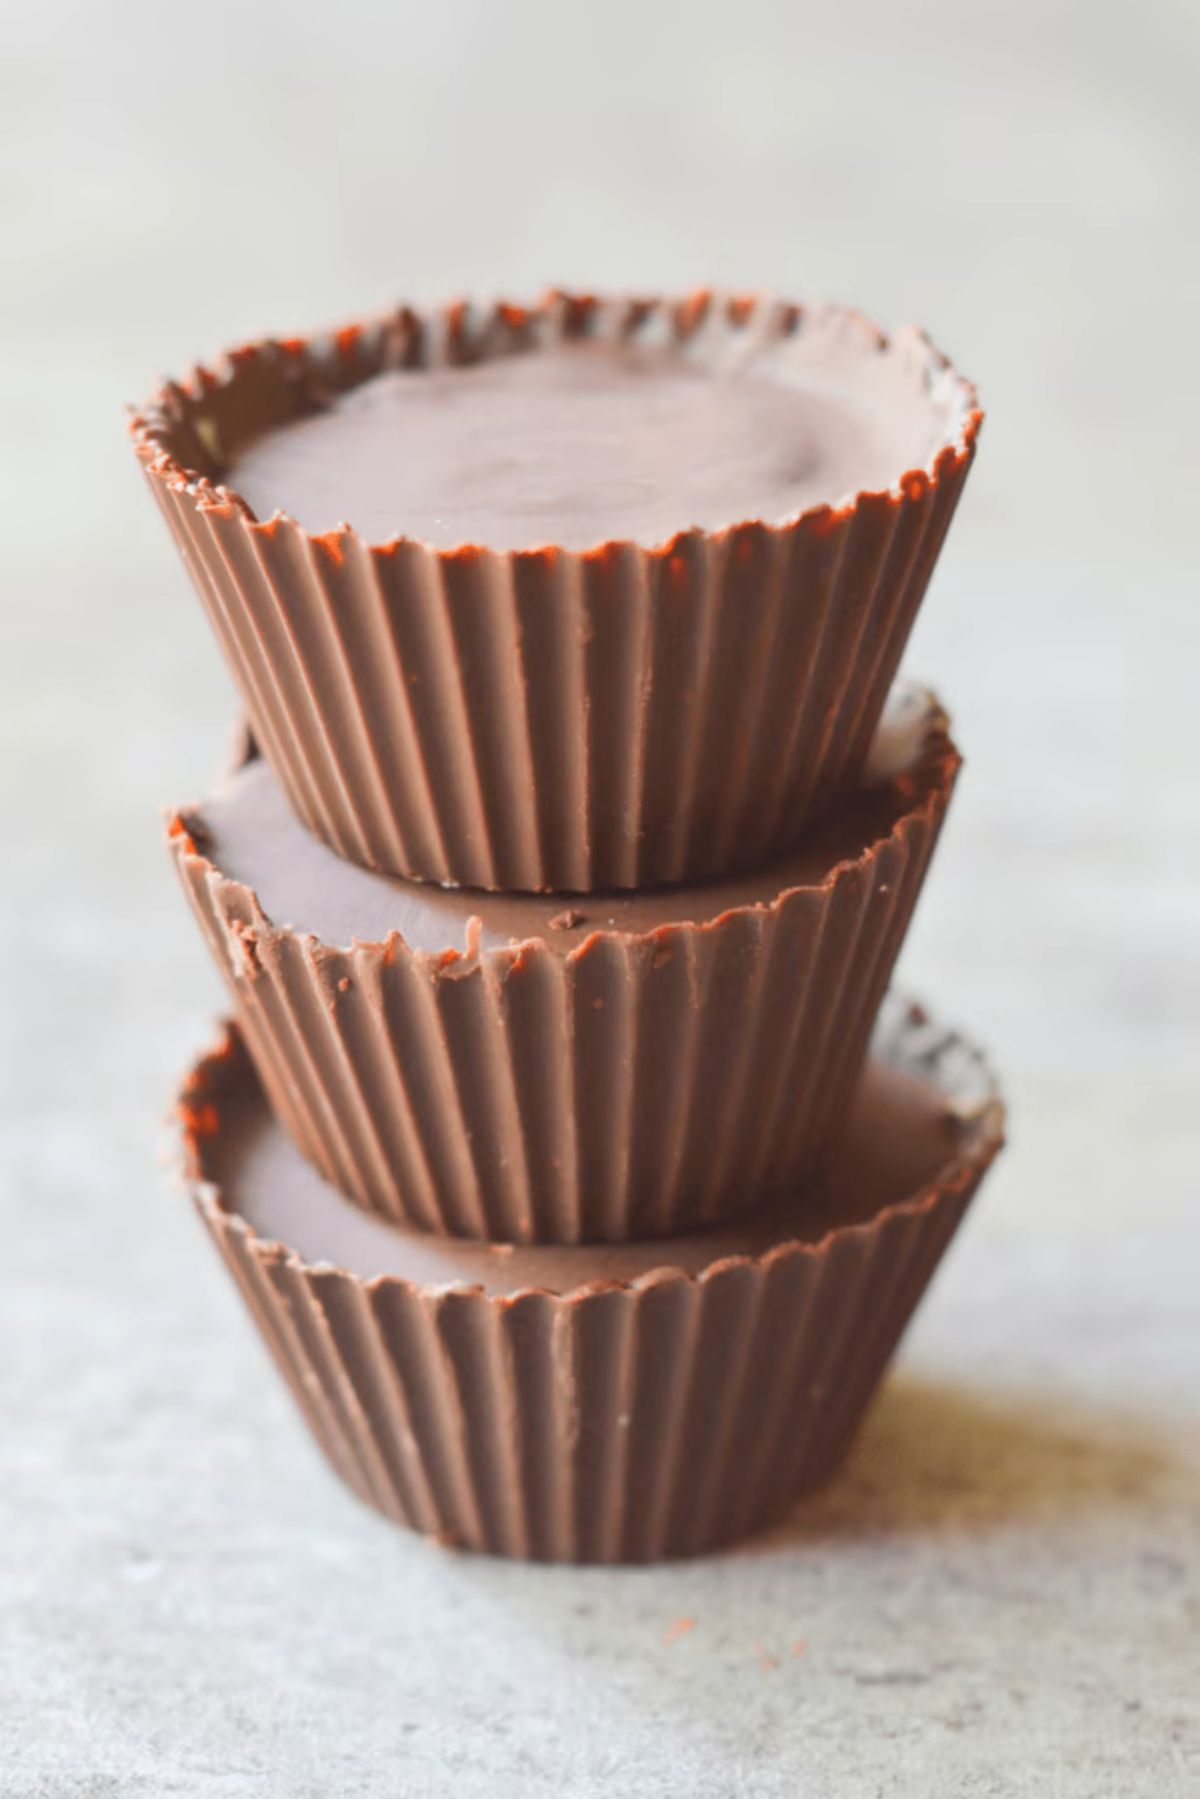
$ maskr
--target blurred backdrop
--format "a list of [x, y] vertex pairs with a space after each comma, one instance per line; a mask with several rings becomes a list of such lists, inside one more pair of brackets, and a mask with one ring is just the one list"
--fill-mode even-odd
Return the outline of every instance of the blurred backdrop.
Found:
[[[63, 1580], [113, 1547], [202, 1502], [175, 1489], [161, 1453], [181, 1378], [210, 1393], [208, 1425], [244, 1478], [260, 1432], [274, 1485], [313, 1474], [280, 1403], [240, 1388], [255, 1359], [149, 1151], [172, 1081], [218, 1002], [216, 983], [161, 852], [159, 808], [200, 793], [221, 761], [234, 703], [212, 642], [123, 439], [122, 405], [241, 337], [303, 330], [402, 299], [477, 290], [527, 296], [550, 282], [675, 289], [710, 282], [855, 302], [888, 325], [915, 318], [979, 385], [989, 415], [977, 465], [906, 662], [941, 688], [969, 763], [903, 966], [906, 981], [996, 1050], [1014, 1101], [1013, 1148], [915, 1338], [1009, 1382], [1184, 1412], [1198, 1372], [1194, 1317], [1196, 1096], [1200, 1067], [1200, 783], [1196, 751], [1200, 206], [1200, 12], [1191, 0], [864, 3], [508, 4], [169, 5], [51, 0], [9, 16], [0, 66], [0, 458], [3, 1004], [4, 1366], [26, 1368], [13, 1402], [10, 1543], [31, 1596], [53, 1578], [34, 1526], [81, 1457], [92, 1536], [64, 1536], [54, 1564]], [[195, 1316], [180, 1317], [160, 1296], [161, 1271], [195, 1264]], [[180, 1427], [175, 1467], [209, 1470]], [[149, 1319], [166, 1385], [142, 1367]], [[12, 1674], [36, 1711], [32, 1659]], [[213, 1531], [221, 1502], [200, 1479]], [[39, 1656], [59, 1653], [32, 1622]]]

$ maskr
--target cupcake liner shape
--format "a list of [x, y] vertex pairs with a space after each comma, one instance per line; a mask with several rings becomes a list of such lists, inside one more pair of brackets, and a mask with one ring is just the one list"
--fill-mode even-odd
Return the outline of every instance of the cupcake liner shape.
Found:
[[[194, 912], [235, 1003], [240, 1027], [277, 1117], [303, 1152], [341, 1192], [368, 1211], [430, 1231], [517, 1242], [583, 1242], [660, 1235], [723, 1219], [775, 1192], [801, 1189], [817, 1173], [825, 1143], [861, 1068], [872, 1026], [924, 880], [960, 764], [941, 713], [927, 697], [914, 726], [903, 703], [898, 713], [922, 744], [915, 764], [878, 789], [863, 791], [837, 827], [797, 856], [733, 883], [554, 910], [553, 901], [438, 892], [344, 867], [294, 823], [265, 765], [244, 769], [229, 794], [173, 817], [168, 844]], [[275, 844], [279, 863], [303, 857], [293, 876], [300, 900], [343, 888], [352, 926], [335, 940], [288, 923], [297, 890], [265, 898], [221, 864], [230, 806], [246, 808], [241, 833]]]
[[[261, 746], [300, 819], [343, 857], [412, 878], [493, 890], [583, 892], [696, 880], [755, 863], [784, 848], [857, 777], [972, 460], [982, 416], [973, 390], [918, 331], [885, 335], [854, 311], [707, 292], [677, 302], [553, 294], [534, 307], [458, 305], [421, 315], [408, 308], [324, 338], [260, 342], [159, 391], [131, 423], [136, 451], [205, 606]], [[697, 367], [798, 372], [815, 364], [881, 395], [930, 410], [936, 442], [924, 467], [897, 468], [891, 485], [779, 519], [749, 518], [716, 530], [685, 528], [658, 545], [612, 539], [578, 551], [551, 543], [505, 552], [477, 543], [441, 549], [412, 537], [370, 543], [349, 525], [313, 534], [282, 510], [262, 520], [222, 476], [241, 445], [265, 431], [302, 418], [383, 371], [442, 368], [579, 340], [677, 345]]]
[[[362, 1218], [319, 1181], [273, 1124], [240, 1041], [233, 1033], [192, 1072], [180, 1104], [190, 1183], [201, 1216], [328, 1462], [364, 1502], [396, 1521], [447, 1544], [501, 1555], [557, 1561], [642, 1561], [701, 1552], [763, 1526], [837, 1466], [908, 1320], [1002, 1141], [1003, 1113], [990, 1075], [976, 1052], [914, 1007], [892, 1003], [830, 1184], [830, 1217], [809, 1236], [788, 1234], [786, 1212], [746, 1232], [666, 1241], [657, 1267], [644, 1246], [511, 1252], [468, 1243], [436, 1245], [445, 1263], [433, 1281], [353, 1271], [319, 1255], [304, 1258], [241, 1216], [218, 1176], [252, 1197], [256, 1183], [276, 1183], [309, 1235], [334, 1237], [342, 1213], [378, 1238], [369, 1256], [400, 1269], [430, 1241]], [[878, 1199], [867, 1163], [916, 1102], [929, 1111], [930, 1082], [940, 1098], [941, 1147], [907, 1193], [892, 1169]], [[882, 1113], [868, 1091], [881, 1072], [901, 1085]], [[526, 1257], [539, 1279], [556, 1252], [555, 1287], [523, 1284]], [[455, 1280], [454, 1256], [466, 1257], [462, 1280]]]

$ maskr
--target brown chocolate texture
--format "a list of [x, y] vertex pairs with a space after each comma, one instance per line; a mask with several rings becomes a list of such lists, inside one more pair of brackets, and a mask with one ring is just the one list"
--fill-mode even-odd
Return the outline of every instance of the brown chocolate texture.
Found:
[[253, 763], [173, 824], [170, 847], [204, 935], [226, 979], [254, 1060], [279, 1117], [308, 1157], [357, 1203], [384, 1216], [463, 1236], [568, 1242], [659, 1235], [724, 1217], [765, 1195], [803, 1185], [816, 1169], [829, 1131], [861, 1065], [870, 1031], [930, 860], [960, 764], [932, 705], [915, 765], [885, 784], [860, 790], [796, 852], [748, 876], [701, 886], [580, 899], [567, 918], [552, 898], [443, 891], [356, 869], [327, 851], [296, 822], [265, 764]]
[[[857, 776], [971, 462], [981, 418], [973, 391], [917, 332], [887, 337], [852, 312], [709, 294], [681, 303], [552, 296], [539, 307], [401, 312], [325, 340], [261, 344], [158, 394], [133, 422], [136, 449], [218, 637], [265, 755], [304, 822], [345, 858], [412, 877], [500, 890], [597, 891], [695, 879], [757, 862], [788, 845]], [[587, 368], [606, 424], [598, 468], [577, 468], [583, 449], [549, 442]], [[404, 493], [435, 507], [434, 475], [459, 495], [444, 537], [402, 536]], [[379, 488], [389, 543], [351, 516], [345, 531], [324, 512]], [[644, 472], [682, 432], [696, 451], [656, 482]], [[519, 529], [503, 520], [517, 479], [542, 496]], [[344, 483], [330, 499], [305, 494], [307, 480]], [[455, 487], [449, 470], [475, 460], [474, 478]], [[773, 421], [782, 441], [759, 439], [755, 424]], [[496, 536], [446, 547], [463, 529]], [[428, 482], [417, 440], [430, 436]], [[545, 538], [557, 507], [564, 528]]]
[[508, 551], [551, 544], [578, 551], [617, 538], [652, 546], [694, 526], [713, 531], [745, 519], [779, 520], [816, 505], [841, 503], [861, 490], [886, 490], [908, 469], [929, 462], [945, 433], [945, 411], [864, 357], [829, 367], [710, 366], [680, 345], [665, 347], [583, 340], [461, 366], [387, 371], [340, 395], [312, 417], [264, 434], [235, 449], [223, 476], [263, 520], [283, 510], [316, 535], [347, 522], [374, 543], [410, 536], [448, 550], [467, 543]]
[[[903, 1329], [1001, 1141], [1003, 1117], [991, 1078], [975, 1051], [918, 1011], [894, 1002], [876, 1034], [877, 1058], [845, 1120], [826, 1171], [820, 1222], [780, 1209], [706, 1236], [643, 1246], [492, 1250], [486, 1245], [428, 1240], [364, 1218], [318, 1179], [272, 1121], [239, 1040], [231, 1038], [192, 1074], [181, 1101], [190, 1169], [200, 1213], [326, 1457], [362, 1499], [397, 1521], [458, 1546], [544, 1560], [635, 1561], [699, 1552], [763, 1525], [837, 1466]], [[300, 1253], [274, 1242], [280, 1223], [303, 1239]]]

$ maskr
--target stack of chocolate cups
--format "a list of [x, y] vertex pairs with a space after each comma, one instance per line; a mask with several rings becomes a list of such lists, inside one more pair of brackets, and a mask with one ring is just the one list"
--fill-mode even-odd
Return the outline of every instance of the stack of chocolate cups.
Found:
[[834, 1469], [1002, 1137], [1000, 1099], [977, 1051], [886, 991], [960, 768], [944, 715], [929, 695], [892, 684], [973, 454], [981, 417], [973, 391], [918, 332], [886, 337], [854, 312], [705, 293], [677, 303], [552, 294], [541, 305], [404, 310], [328, 338], [262, 342], [162, 389], [132, 423], [136, 449], [231, 667], [251, 727], [237, 765], [205, 800], [170, 819], [170, 848], [194, 913], [231, 993], [236, 1020], [188, 1077], [179, 1107], [189, 1183], [204, 1221], [326, 1457], [362, 1499], [399, 1522], [463, 1548], [552, 1560], [627, 1561], [698, 1552], [762, 1526]]

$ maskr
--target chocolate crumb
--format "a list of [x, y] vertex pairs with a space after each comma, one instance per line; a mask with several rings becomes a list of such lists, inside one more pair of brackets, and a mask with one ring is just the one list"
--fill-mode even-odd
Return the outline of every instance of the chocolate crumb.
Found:
[[569, 908], [554, 915], [549, 921], [548, 926], [549, 930], [568, 930], [577, 928], [585, 922], [585, 914], [577, 909]]
[[234, 920], [231, 927], [232, 934], [237, 947], [242, 974], [249, 980], [256, 980], [261, 970], [258, 951], [257, 937], [253, 927], [240, 920]]

